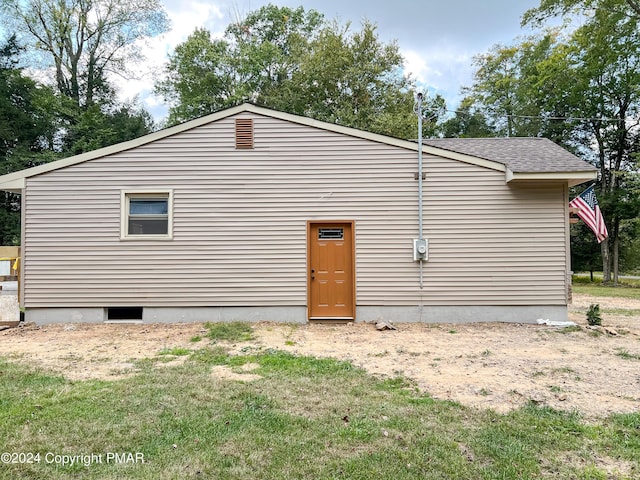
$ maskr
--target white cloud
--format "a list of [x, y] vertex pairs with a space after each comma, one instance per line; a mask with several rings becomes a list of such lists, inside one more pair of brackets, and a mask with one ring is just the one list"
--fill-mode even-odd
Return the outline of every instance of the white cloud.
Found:
[[443, 45], [420, 51], [410, 50], [401, 50], [402, 55], [405, 59], [405, 72], [414, 78], [420, 88], [442, 95], [445, 99], [449, 108], [456, 107], [460, 99], [460, 89], [471, 84], [474, 69], [471, 65], [472, 55], [465, 51], [450, 45]]
[[222, 31], [215, 32], [211, 28], [220, 25], [225, 16], [218, 5], [196, 1], [180, 1], [172, 5], [167, 1], [165, 6], [171, 25], [171, 29], [163, 35], [147, 40], [139, 45], [145, 60], [133, 69], [134, 78], [125, 78], [119, 75], [114, 75], [112, 79], [118, 88], [119, 97], [123, 100], [132, 100], [137, 97], [142, 103], [156, 118], [166, 115], [166, 108], [162, 99], [153, 95], [153, 86], [160, 76], [169, 54], [197, 28], [208, 28], [214, 36], [222, 36]]

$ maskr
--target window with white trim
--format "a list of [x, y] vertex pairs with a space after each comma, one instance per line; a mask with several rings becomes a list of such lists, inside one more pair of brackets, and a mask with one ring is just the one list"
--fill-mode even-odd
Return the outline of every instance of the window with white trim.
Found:
[[172, 238], [172, 191], [122, 191], [122, 238], [131, 239], [144, 239], [155, 238], [168, 239]]

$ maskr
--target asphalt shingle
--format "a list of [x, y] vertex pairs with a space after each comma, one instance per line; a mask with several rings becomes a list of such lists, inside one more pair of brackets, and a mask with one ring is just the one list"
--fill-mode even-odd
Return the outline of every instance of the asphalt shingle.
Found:
[[503, 164], [515, 173], [554, 172], [583, 172], [596, 170], [594, 166], [584, 161], [548, 139], [542, 138], [520, 137], [512, 137], [508, 138], [444, 138], [423, 140], [423, 144], [445, 150], [477, 157]]

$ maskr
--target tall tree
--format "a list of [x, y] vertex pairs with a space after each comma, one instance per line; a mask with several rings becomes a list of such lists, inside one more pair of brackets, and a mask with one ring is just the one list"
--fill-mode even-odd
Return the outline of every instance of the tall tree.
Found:
[[182, 44], [177, 47], [166, 67], [166, 77], [156, 84], [156, 90], [171, 104], [169, 123], [177, 123], [248, 100], [287, 112], [312, 116], [318, 119], [402, 137], [412, 136], [416, 117], [412, 114], [414, 83], [402, 74], [402, 59], [395, 41], [387, 44], [380, 42], [374, 25], [365, 21], [361, 30], [353, 31], [350, 24], [326, 23], [320, 14], [312, 10], [307, 12], [301, 7], [293, 9], [268, 5], [229, 26], [223, 39], [212, 39], [210, 33], [201, 29], [197, 30]]
[[567, 73], [567, 60], [562, 54], [562, 39], [557, 31], [550, 30], [540, 34], [520, 39], [512, 45], [495, 45], [487, 53], [478, 55], [474, 59], [474, 64], [477, 68], [472, 86], [464, 90], [475, 111], [487, 117], [496, 129], [496, 134], [504, 136], [544, 136], [560, 142], [566, 136], [566, 124], [553, 119], [567, 115], [567, 104], [560, 93], [568, 88], [571, 80]]
[[70, 105], [70, 111], [74, 121], [67, 122], [65, 134], [61, 140], [62, 148], [64, 155], [74, 155], [133, 139], [149, 133], [154, 130], [155, 125], [149, 113], [142, 108], [130, 103], [122, 105], [114, 105], [108, 109], [103, 106], [94, 105], [82, 108], [74, 108]]
[[477, 108], [476, 101], [473, 97], [466, 97], [461, 100], [460, 104], [454, 113], [454, 116], [443, 121], [437, 128], [438, 133], [444, 137], [465, 138], [492, 137], [496, 137], [496, 127], [490, 123], [490, 121], [481, 109]]
[[[56, 157], [49, 152], [56, 138], [55, 133], [58, 127], [56, 112], [59, 108], [58, 99], [48, 87], [42, 86], [24, 75], [18, 64], [19, 47], [15, 36], [11, 36], [6, 43], [0, 47], [0, 175], [46, 162]], [[6, 192], [0, 192], [0, 245], [11, 245], [20, 243], [20, 201], [17, 195]]]
[[299, 66], [300, 58], [309, 47], [310, 42], [318, 35], [325, 23], [323, 15], [314, 10], [305, 11], [303, 7], [294, 8], [280, 7], [269, 4], [230, 24], [226, 30], [226, 36], [232, 48], [230, 63], [242, 84], [244, 98], [251, 98], [262, 103], [270, 103], [269, 100], [263, 100], [271, 91], [280, 89], [285, 82], [291, 78]]
[[[290, 110], [294, 113], [307, 115], [322, 120], [399, 137], [415, 136], [415, 116], [412, 112], [414, 100], [414, 82], [402, 73], [403, 59], [395, 42], [385, 44], [380, 41], [374, 24], [365, 20], [360, 30], [352, 32], [350, 24], [342, 25], [334, 22], [325, 26], [302, 53], [298, 67], [289, 80], [283, 83], [284, 88], [276, 89], [271, 93], [270, 103], [280, 109]], [[441, 97], [431, 102], [442, 102]]]
[[[546, 32], [509, 47], [497, 47], [488, 55], [480, 58], [472, 94], [498, 124], [500, 116], [512, 119], [505, 131], [519, 135], [546, 136], [561, 142], [594, 163], [600, 169], [599, 196], [609, 228], [609, 238], [600, 244], [605, 281], [617, 281], [620, 244], [628, 220], [638, 215], [638, 200], [630, 193], [638, 179], [629, 174], [638, 170], [638, 158], [633, 147], [637, 140], [640, 108], [640, 57], [640, 42], [639, 17], [631, 14], [624, 0], [607, 0], [576, 2], [569, 0], [544, 0], [535, 12], [528, 12], [526, 19], [541, 19], [570, 5], [574, 6], [579, 3], [592, 9], [579, 27], [559, 32]], [[504, 58], [511, 68], [506, 75], [495, 75], [494, 65], [503, 65]]]
[[625, 222], [638, 216], [638, 198], [628, 193], [635, 188], [638, 179], [629, 175], [639, 169], [638, 158], [633, 145], [637, 143], [638, 129], [640, 122], [640, 92], [637, 87], [640, 83], [640, 18], [635, 1], [615, 0], [543, 0], [538, 8], [526, 13], [525, 21], [541, 21], [559, 12], [567, 16], [581, 14], [586, 8], [591, 12], [583, 21], [582, 25], [571, 34], [568, 55], [571, 68], [575, 73], [572, 77], [572, 90], [575, 98], [581, 98], [575, 109], [575, 116], [587, 118], [580, 126], [582, 131], [579, 137], [584, 146], [595, 143], [596, 163], [600, 171], [599, 186], [609, 224], [610, 237], [601, 244], [603, 262], [604, 280], [618, 282], [620, 244]]
[[640, 19], [640, 1], [634, 0], [540, 0], [540, 5], [525, 12], [522, 21], [523, 24], [541, 24], [546, 20], [553, 17], [567, 17], [575, 15], [580, 16], [589, 11], [596, 9], [605, 8], [610, 12], [621, 13], [627, 16]]
[[29, 46], [32, 53], [38, 54], [42, 67], [54, 67], [56, 85], [59, 92], [75, 101], [78, 105], [89, 106], [100, 101], [105, 96], [109, 97], [111, 91], [107, 78], [107, 72], [114, 72], [120, 75], [126, 75], [128, 64], [137, 60], [140, 55], [139, 42], [162, 32], [168, 28], [168, 20], [159, 0], [3, 0], [1, 10], [7, 19], [11, 20], [16, 31], [20, 33], [19, 40]]
[[213, 39], [209, 31], [197, 28], [183, 43], [177, 46], [165, 67], [166, 76], [155, 84], [155, 92], [163, 97], [170, 107], [167, 123], [177, 124], [215, 111], [234, 104], [242, 99], [243, 94], [236, 91], [244, 87], [238, 82], [229, 60], [229, 44], [226, 40]]
[[156, 92], [164, 97], [170, 106], [168, 123], [173, 124], [181, 122], [249, 100], [268, 105], [270, 100], [263, 98], [290, 78], [299, 63], [300, 56], [323, 23], [323, 16], [314, 10], [307, 12], [302, 8], [279, 7], [269, 4], [228, 25], [223, 39], [214, 39], [206, 29], [197, 29], [181, 44], [176, 47], [165, 68], [165, 78], [156, 83]]

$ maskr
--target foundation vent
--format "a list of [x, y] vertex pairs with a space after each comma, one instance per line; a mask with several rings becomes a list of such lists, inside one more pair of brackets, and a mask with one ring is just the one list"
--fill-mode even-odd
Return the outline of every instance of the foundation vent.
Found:
[[245, 118], [236, 119], [235, 131], [236, 143], [236, 149], [254, 149], [253, 130], [253, 119]]
[[106, 323], [142, 323], [143, 315], [143, 307], [108, 307], [106, 310]]

